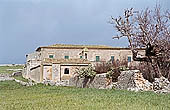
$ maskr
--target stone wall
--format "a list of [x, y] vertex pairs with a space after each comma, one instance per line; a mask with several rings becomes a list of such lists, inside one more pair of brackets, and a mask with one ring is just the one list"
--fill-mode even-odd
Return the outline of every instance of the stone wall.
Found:
[[26, 55], [26, 60], [27, 60], [25, 65], [24, 68], [24, 72], [23, 70], [24, 74], [23, 72], [23, 77], [27, 79], [30, 78], [31, 68], [38, 67], [36, 66], [41, 65], [41, 60], [42, 56], [41, 58], [41, 52], [36, 52]]
[[83, 88], [87, 87], [88, 88], [95, 88], [99, 89], [104, 88], [106, 87], [107, 81], [105, 74], [104, 75], [100, 74], [102, 75], [97, 75], [93, 78], [79, 78], [78, 76], [72, 77], [69, 81], [69, 85], [72, 86]]
[[32, 60], [41, 60], [41, 52], [34, 52], [26, 55], [27, 61]]
[[43, 68], [43, 80], [52, 80], [52, 65], [44, 65]]
[[[86, 64], [82, 65], [84, 64], [77, 65], [79, 64], [74, 64], [70, 65], [66, 64], [67, 65], [61, 65], [61, 80], [68, 80], [75, 75], [76, 69], [79, 68], [84, 68], [88, 66], [88, 64], [84, 65]], [[69, 70], [69, 74], [64, 74], [65, 67], [66, 68], [70, 69]]]
[[60, 64], [52, 64], [52, 80], [55, 81], [59, 81], [60, 79]]
[[41, 79], [40, 80], [41, 75], [40, 77], [41, 73], [41, 67], [40, 66], [36, 68], [31, 70], [29, 74], [29, 78], [34, 81], [38, 83], [39, 83]]
[[[103, 61], [109, 61], [111, 59], [111, 55], [112, 57], [113, 55], [115, 60], [119, 59], [120, 60], [127, 59], [128, 56], [132, 57], [132, 53], [131, 50], [122, 50], [124, 49], [120, 50], [118, 49], [113, 50], [103, 49], [88, 49], [87, 55], [87, 59], [92, 62], [96, 61], [96, 56], [100, 56], [100, 60]], [[65, 56], [69, 56], [70, 59], [79, 58], [80, 58], [81, 55], [79, 54], [84, 50], [82, 49], [43, 49], [41, 53], [42, 53], [42, 58], [49, 58], [49, 55], [53, 55], [55, 59], [64, 59]], [[143, 50], [140, 50], [139, 54], [144, 54]]]

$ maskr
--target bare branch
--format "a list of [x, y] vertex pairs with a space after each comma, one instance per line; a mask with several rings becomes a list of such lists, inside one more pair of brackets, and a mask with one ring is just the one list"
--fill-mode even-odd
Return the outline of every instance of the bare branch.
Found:
[[[154, 10], [149, 10], [148, 8], [142, 11], [133, 11], [133, 8], [127, 9], [124, 11], [124, 15], [117, 18], [110, 17], [114, 26], [118, 33], [118, 35], [113, 37], [113, 39], [117, 38], [119, 39], [123, 37], [127, 37], [129, 42], [129, 45], [132, 51], [133, 55], [133, 59], [137, 61], [143, 61], [150, 62], [156, 73], [156, 68], [157, 68], [159, 76], [161, 76], [161, 72], [160, 69], [164, 67], [161, 66], [170, 59], [170, 13], [168, 10], [164, 13], [161, 13], [161, 11], [160, 6], [156, 6]], [[140, 48], [146, 47], [146, 55], [145, 57], [141, 56], [139, 58], [138, 52], [134, 50], [139, 47]]]

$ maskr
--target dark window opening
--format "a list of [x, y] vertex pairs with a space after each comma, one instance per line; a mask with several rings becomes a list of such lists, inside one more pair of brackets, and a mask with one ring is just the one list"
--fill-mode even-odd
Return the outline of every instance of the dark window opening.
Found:
[[100, 61], [100, 56], [96, 56], [96, 60], [97, 62]]
[[81, 59], [84, 57], [80, 56], [80, 60]]
[[113, 63], [114, 59], [114, 56], [111, 56], [111, 60]]
[[69, 56], [65, 56], [65, 59], [69, 59]]
[[128, 62], [131, 62], [131, 57], [128, 57]]
[[85, 59], [87, 59], [87, 53], [85, 53]]
[[65, 68], [64, 70], [64, 74], [69, 74], [69, 68]]
[[53, 58], [53, 55], [49, 55], [49, 58]]

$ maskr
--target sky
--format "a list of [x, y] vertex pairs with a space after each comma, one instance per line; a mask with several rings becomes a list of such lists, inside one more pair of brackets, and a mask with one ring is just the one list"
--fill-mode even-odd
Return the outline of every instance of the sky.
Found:
[[37, 47], [41, 46], [45, 46], [55, 44], [75, 44], [107, 45], [115, 47], [127, 47], [128, 43], [126, 39], [113, 40], [112, 36], [116, 35], [116, 32], [112, 25], [108, 23], [111, 16], [117, 17], [123, 14], [124, 9], [130, 8], [132, 7], [136, 10], [141, 10], [147, 8], [147, 7], [152, 8], [157, 4], [160, 4], [162, 8], [166, 9], [170, 8], [170, 0], [0, 0], [0, 64], [11, 64], [9, 63], [18, 64], [22, 64], [26, 62], [25, 56], [26, 54], [34, 52]]

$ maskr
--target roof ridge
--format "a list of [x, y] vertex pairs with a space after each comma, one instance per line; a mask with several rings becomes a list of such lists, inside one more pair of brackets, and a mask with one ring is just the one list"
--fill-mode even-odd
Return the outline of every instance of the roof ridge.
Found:
[[[106, 46], [108, 45], [104, 45], [92, 44], [55, 44], [51, 45], [48, 46], [52, 46], [58, 45], [67, 46], [71, 46], [69, 45], [76, 46]], [[110, 47], [112, 47], [111, 45]]]
[[83, 48], [87, 47], [85, 48], [92, 47], [98, 47], [101, 48], [99, 47], [103, 48], [101, 47], [106, 48], [114, 48], [111, 46], [104, 45], [100, 45], [94, 44], [96, 45], [83, 44], [52, 44], [54, 45], [50, 45], [46, 47], [85, 47]]
[[65, 49], [63, 48], [67, 49], [65, 48], [71, 49], [75, 49], [80, 48], [81, 49], [85, 48], [90, 49], [129, 49], [126, 47], [115, 47], [104, 45], [87, 45], [73, 44], [52, 44], [54, 45], [45, 46], [41, 46], [36, 49], [36, 51], [40, 50], [42, 48], [60, 48]]

